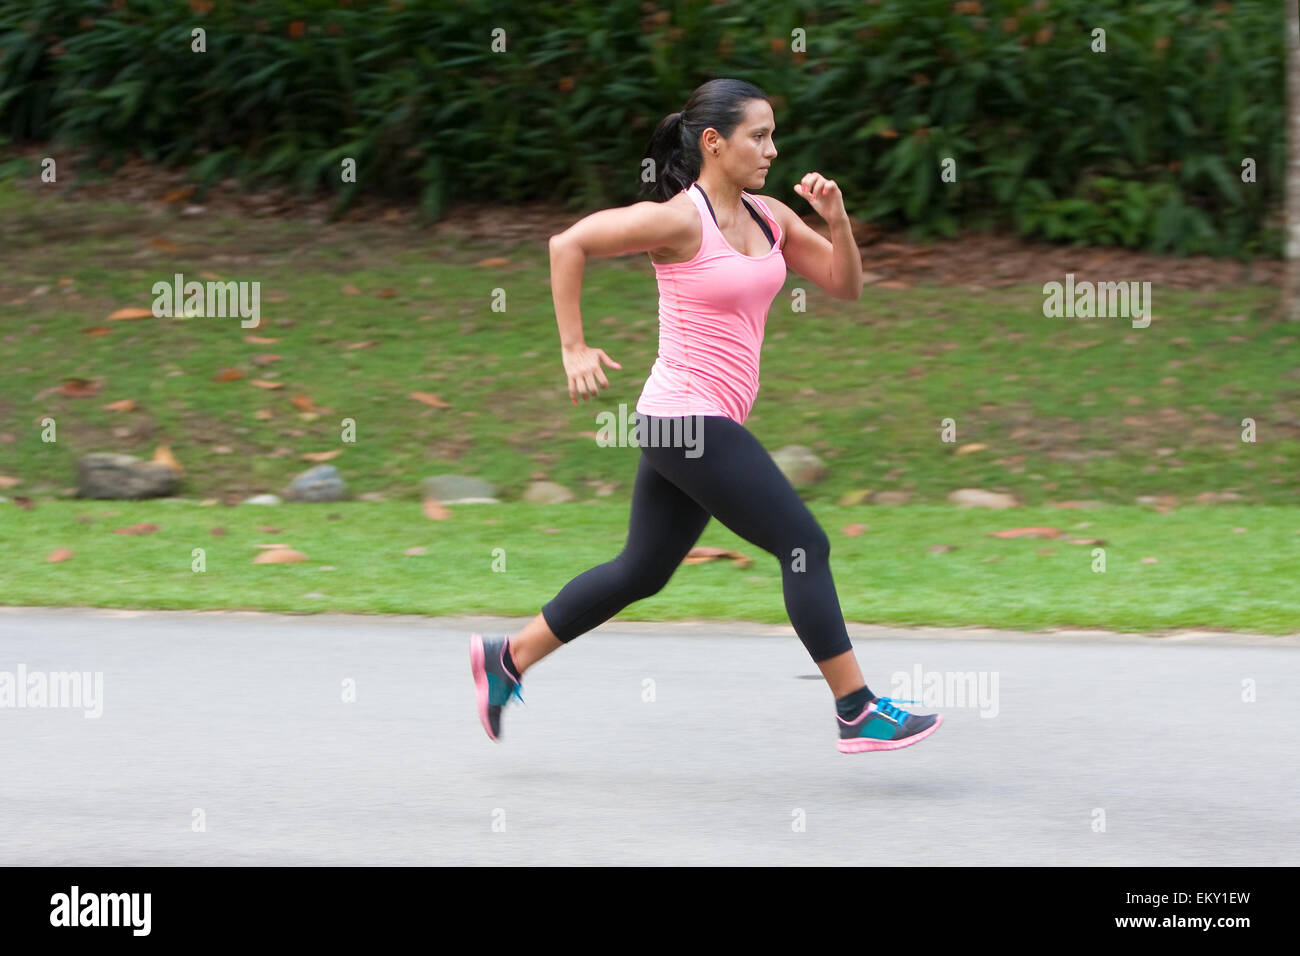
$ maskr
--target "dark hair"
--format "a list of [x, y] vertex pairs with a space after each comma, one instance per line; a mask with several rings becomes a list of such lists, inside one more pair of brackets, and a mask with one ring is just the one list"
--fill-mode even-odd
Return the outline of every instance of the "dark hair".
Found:
[[654, 201], [663, 202], [688, 187], [698, 176], [702, 166], [699, 144], [700, 135], [708, 127], [714, 127], [722, 137], [729, 138], [744, 117], [744, 103], [754, 99], [771, 100], [760, 88], [746, 81], [720, 77], [706, 82], [692, 92], [682, 112], [670, 114], [658, 124], [649, 141], [643, 159], [652, 159], [654, 180], [642, 183], [640, 194], [649, 193]]

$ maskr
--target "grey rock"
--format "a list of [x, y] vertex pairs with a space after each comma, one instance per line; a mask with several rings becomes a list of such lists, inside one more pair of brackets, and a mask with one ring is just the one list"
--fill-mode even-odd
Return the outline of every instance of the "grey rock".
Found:
[[346, 485], [335, 467], [331, 465], [318, 465], [298, 475], [283, 493], [286, 501], [313, 502], [334, 502], [344, 500], [347, 494]]
[[960, 489], [949, 494], [946, 500], [964, 507], [985, 507], [993, 509], [1002, 509], [1016, 507], [1020, 504], [1016, 498], [1010, 494], [998, 493], [980, 489]]
[[827, 468], [821, 459], [810, 449], [804, 446], [793, 445], [781, 448], [771, 456], [792, 486], [798, 488], [813, 484], [824, 479], [827, 474]]
[[174, 494], [180, 483], [180, 476], [175, 470], [158, 462], [146, 461], [129, 455], [108, 453], [91, 453], [78, 458], [78, 496], [82, 498], [128, 500], [164, 497]]
[[554, 482], [544, 481], [535, 481], [529, 484], [522, 497], [525, 502], [544, 504], [551, 504], [567, 502], [574, 500], [574, 493], [567, 488]]
[[871, 500], [873, 504], [880, 505], [902, 505], [907, 503], [912, 496], [910, 492], [900, 491], [880, 491], [873, 495]]

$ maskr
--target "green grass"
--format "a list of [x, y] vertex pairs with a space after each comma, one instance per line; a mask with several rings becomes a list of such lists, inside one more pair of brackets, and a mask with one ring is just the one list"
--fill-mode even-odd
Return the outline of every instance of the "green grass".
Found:
[[[301, 453], [344, 449], [336, 464], [355, 490], [415, 499], [423, 476], [449, 470], [497, 481], [507, 499], [519, 495], [536, 470], [590, 498], [599, 482], [628, 482], [615, 456], [595, 452], [596, 413], [634, 407], [657, 350], [657, 292], [646, 257], [593, 261], [586, 274], [583, 303], [586, 340], [623, 364], [597, 402], [571, 405], [560, 358], [544, 243], [505, 249], [433, 241], [410, 228], [151, 217], [138, 209], [30, 198], [0, 184], [0, 431], [0, 473], [23, 478], [25, 494], [53, 495], [75, 484], [75, 459], [90, 450], [148, 454], [165, 438], [188, 471], [183, 493], [198, 496], [278, 491], [302, 466]], [[987, 291], [931, 287], [899, 291], [867, 289], [858, 302], [837, 302], [811, 287], [807, 313], [791, 313], [788, 291], [810, 285], [792, 274], [768, 321], [760, 393], [747, 425], [771, 450], [792, 443], [808, 444], [832, 466], [828, 480], [806, 492], [811, 501], [836, 501], [850, 489], [905, 490], [923, 502], [941, 502], [952, 489], [975, 485], [1013, 492], [1028, 504], [1083, 497], [1130, 504], [1136, 496], [1235, 490], [1251, 503], [1295, 504], [1300, 447], [1297, 329], [1265, 319], [1277, 292], [1260, 286], [1206, 294], [1154, 289], [1156, 322], [1135, 330], [1123, 319], [1045, 319], [1040, 288]], [[244, 331], [236, 318], [104, 322], [117, 307], [151, 305], [153, 282], [203, 272], [262, 283], [263, 328]], [[104, 380], [95, 398], [33, 397], [71, 376]], [[453, 406], [436, 410], [407, 398], [410, 391], [434, 392]], [[37, 422], [47, 414], [58, 422], [58, 443], [42, 443]], [[141, 403], [136, 413], [107, 412], [100, 406], [127, 397]], [[357, 443], [339, 442], [342, 419], [357, 421]], [[305, 394], [323, 411], [304, 415], [289, 400]], [[1241, 442], [1241, 420], [1257, 421], [1258, 442]], [[250, 386], [256, 376], [286, 383], [278, 393]], [[941, 422], [955, 420], [957, 443], [939, 441]], [[246, 372], [240, 382], [213, 382], [229, 366]], [[252, 357], [269, 351], [284, 358], [260, 369]], [[170, 254], [148, 244], [160, 237], [181, 247]], [[506, 267], [474, 265], [497, 254], [509, 257]], [[986, 444], [982, 452], [957, 457], [956, 446]], [[271, 345], [248, 344], [249, 333], [279, 338]], [[505, 292], [505, 312], [491, 310], [495, 289]], [[81, 331], [98, 324], [113, 330], [101, 338]], [[346, 283], [363, 290], [359, 297], [340, 293]]]
[[[575, 574], [614, 555], [624, 539], [635, 463], [628, 449], [596, 446], [597, 413], [633, 408], [657, 350], [657, 295], [646, 257], [592, 261], [583, 286], [585, 339], [623, 364], [597, 402], [571, 405], [561, 364], [544, 242], [510, 247], [433, 238], [407, 226], [373, 223], [328, 225], [153, 213], [142, 207], [50, 198], [0, 181], [0, 474], [20, 481], [0, 494], [35, 498], [31, 513], [0, 503], [0, 601], [6, 603], [531, 614]], [[1204, 293], [1154, 289], [1155, 322], [1141, 330], [1122, 319], [1046, 320], [1041, 287], [978, 292], [963, 288], [867, 289], [858, 302], [836, 302], [792, 273], [769, 316], [759, 397], [746, 426], [769, 448], [808, 444], [828, 462], [828, 479], [802, 492], [835, 541], [833, 560], [845, 615], [853, 620], [1022, 627], [1068, 624], [1138, 629], [1203, 625], [1261, 631], [1295, 630], [1300, 426], [1299, 330], [1271, 320], [1277, 290], [1252, 285]], [[280, 492], [312, 452], [332, 451], [352, 493], [383, 492], [388, 504], [225, 509], [178, 502], [129, 504], [71, 501], [77, 456], [97, 450], [148, 455], [165, 441], [187, 469], [181, 495], [233, 502], [258, 491]], [[757, 553], [749, 571], [714, 564], [684, 567], [663, 594], [634, 606], [636, 618], [712, 617], [786, 621], [775, 560]], [[263, 327], [245, 331], [236, 319], [104, 321], [115, 308], [151, 305], [153, 282], [202, 273], [262, 282]], [[492, 479], [507, 505], [460, 509], [451, 522], [427, 522], [416, 507], [422, 477], [447, 471]], [[1111, 539], [1106, 574], [1091, 573], [1088, 548], [1043, 541], [997, 541], [982, 536], [1001, 527], [1093, 521], [1083, 536]], [[257, 524], [276, 525], [314, 560], [304, 566], [252, 567]], [[959, 511], [942, 502], [962, 486], [1013, 492], [1029, 507], [999, 514]], [[1180, 507], [1166, 515], [1133, 506], [1136, 497], [1228, 491], [1250, 506]], [[570, 486], [580, 503], [546, 508], [513, 503], [535, 475]], [[913, 506], [837, 508], [847, 491], [910, 491]], [[100, 395], [76, 399], [47, 392], [70, 376], [102, 381]], [[108, 534], [109, 527], [156, 520], [164, 531], [141, 539]], [[715, 522], [701, 541], [755, 553]], [[1048, 508], [1061, 499], [1095, 499], [1116, 507], [1084, 512]], [[407, 397], [413, 391], [438, 393], [452, 407], [430, 408]], [[43, 557], [59, 545], [79, 552], [69, 563], [47, 565]], [[492, 547], [507, 548], [509, 572], [488, 571]], [[208, 548], [207, 573], [189, 571], [191, 548]], [[140, 404], [136, 412], [107, 412], [103, 404], [128, 397]], [[792, 313], [789, 292], [808, 288], [808, 311]], [[856, 520], [873, 526], [861, 539], [837, 531]], [[342, 419], [356, 420], [356, 444], [340, 442]], [[40, 420], [56, 420], [58, 442], [42, 442]], [[1241, 419], [1256, 420], [1257, 442], [1241, 441]], [[957, 443], [940, 442], [941, 423], [956, 421]], [[285, 382], [281, 392], [252, 387], [254, 377]], [[231, 366], [246, 373], [238, 382], [213, 381]], [[304, 413], [290, 402], [309, 395], [318, 411]], [[268, 351], [283, 358], [262, 368], [252, 358]], [[958, 456], [957, 445], [986, 444], [985, 450]], [[928, 554], [930, 544], [956, 544], [955, 552]], [[424, 558], [401, 555], [415, 544], [430, 548]], [[246, 343], [249, 334], [278, 338], [274, 344]]]
[[[455, 506], [446, 521], [428, 521], [414, 504], [380, 503], [221, 507], [172, 500], [159, 502], [50, 502], [28, 511], [9, 508], [0, 524], [0, 572], [4, 603], [24, 605], [101, 605], [138, 608], [206, 608], [532, 616], [572, 578], [618, 554], [626, 537], [626, 504], [617, 502], [536, 506], [517, 504]], [[845, 620], [906, 625], [973, 625], [1033, 629], [1057, 625], [1136, 631], [1205, 627], [1261, 633], [1300, 632], [1300, 590], [1294, 586], [1300, 542], [1300, 510], [1265, 506], [1189, 507], [1164, 514], [1132, 506], [1079, 511], [1043, 508], [996, 512], [940, 506], [821, 506], [812, 509], [830, 537], [832, 568]], [[626, 620], [729, 619], [787, 623], [778, 561], [712, 521], [698, 543], [740, 551], [754, 560], [745, 570], [728, 561], [681, 566], [661, 593], [630, 606], [619, 616]], [[302, 564], [253, 565], [262, 543], [287, 543], [310, 559]], [[1021, 525], [1052, 526], [1067, 532], [1063, 539], [994, 539], [987, 533]], [[1093, 546], [1069, 544], [1065, 538], [1104, 540], [1105, 572], [1093, 571]], [[154, 534], [127, 537], [112, 530], [145, 521], [161, 526]], [[47, 564], [46, 554], [62, 546], [76, 552], [67, 562]], [[193, 571], [195, 548], [204, 549], [205, 571]], [[854, 522], [869, 526], [859, 537], [842, 532]], [[951, 545], [952, 551], [931, 553], [934, 545]]]
[[[456, 506], [446, 522], [427, 521], [414, 503], [208, 507], [177, 499], [161, 502], [48, 502], [26, 512], [10, 507], [0, 525], [0, 569], [5, 604], [336, 611], [379, 613], [532, 615], [574, 576], [617, 555], [627, 534], [627, 505], [617, 502], [540, 506], [517, 504]], [[1264, 633], [1300, 632], [1300, 590], [1294, 586], [1300, 543], [1300, 511], [1278, 507], [1189, 507], [1165, 514], [1130, 506], [1093, 509], [960, 510], [944, 506], [856, 507], [814, 506], [814, 513], [831, 538], [831, 564], [845, 619], [898, 624], [973, 624], [1011, 628], [1073, 626], [1142, 631], [1203, 626]], [[741, 551], [754, 559], [744, 571], [730, 561], [682, 565], [662, 592], [628, 607], [620, 617], [639, 620], [718, 618], [788, 623], [777, 560], [714, 521], [698, 543]], [[309, 557], [301, 564], [253, 564], [257, 544], [291, 545]], [[1057, 540], [992, 538], [987, 533], [1021, 525], [1050, 525], [1067, 533]], [[1093, 571], [1093, 545], [1070, 545], [1066, 538], [1105, 540], [1105, 572]], [[146, 521], [161, 525], [151, 536], [114, 535], [113, 530]], [[75, 551], [69, 562], [47, 563], [44, 556], [57, 547]], [[861, 537], [841, 531], [854, 522], [869, 525]], [[195, 548], [204, 549], [204, 571], [194, 572]], [[931, 554], [932, 545], [952, 545], [951, 550]], [[425, 548], [426, 554], [407, 556], [408, 548]]]

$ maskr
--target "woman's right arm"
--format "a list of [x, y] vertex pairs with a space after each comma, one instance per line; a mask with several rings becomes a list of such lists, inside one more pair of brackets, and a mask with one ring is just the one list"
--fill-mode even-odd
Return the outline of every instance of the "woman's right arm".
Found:
[[616, 256], [662, 249], [683, 243], [689, 236], [690, 224], [660, 203], [645, 201], [624, 207], [602, 210], [585, 217], [563, 232], [549, 237], [552, 292], [571, 398], [576, 402], [578, 394], [593, 398], [597, 395], [597, 384], [610, 387], [600, 366], [602, 357], [614, 367], [622, 368], [601, 350], [585, 346], [580, 311], [581, 281], [587, 258]]

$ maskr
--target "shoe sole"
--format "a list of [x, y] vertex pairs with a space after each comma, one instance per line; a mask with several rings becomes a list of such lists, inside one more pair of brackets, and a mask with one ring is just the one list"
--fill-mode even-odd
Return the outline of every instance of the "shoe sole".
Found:
[[489, 696], [488, 682], [485, 667], [485, 654], [482, 636], [473, 633], [470, 640], [470, 656], [471, 672], [474, 680], [477, 698], [477, 706], [481, 722], [490, 739], [495, 740], [498, 738], [492, 732], [488, 716]]
[[848, 754], [865, 752], [898, 750], [911, 746], [925, 739], [934, 733], [943, 724], [943, 715], [938, 715], [935, 722], [923, 731], [906, 738], [898, 740], [878, 740], [863, 738], [838, 740], [837, 747], [839, 752]]

